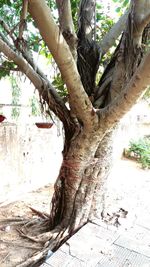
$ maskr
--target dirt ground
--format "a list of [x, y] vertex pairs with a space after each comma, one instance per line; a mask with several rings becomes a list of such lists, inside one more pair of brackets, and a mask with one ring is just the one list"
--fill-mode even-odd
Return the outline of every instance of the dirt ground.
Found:
[[[30, 242], [29, 240], [22, 238], [16, 229], [21, 220], [23, 225], [28, 226], [27, 222], [36, 220], [38, 216], [30, 210], [29, 206], [34, 208], [43, 212], [49, 213], [50, 207], [50, 201], [53, 191], [53, 186], [51, 184], [32, 192], [23, 195], [20, 200], [6, 205], [0, 206], [0, 267], [13, 267], [20, 266], [18, 265], [42, 248], [36, 243]], [[125, 227], [129, 227], [134, 224], [135, 221], [145, 226], [150, 224], [150, 211], [149, 206], [150, 184], [150, 170], [142, 170], [136, 162], [124, 159], [118, 161], [115, 165], [109, 178], [108, 183], [108, 190], [106, 196], [106, 210], [111, 213], [119, 208], [123, 208], [128, 211], [128, 215], [126, 219]], [[11, 219], [15, 219], [15, 226], [13, 226]]]
[[[16, 231], [17, 224], [18, 222], [18, 230], [20, 227], [20, 221], [23, 220], [23, 225], [28, 221], [34, 221], [38, 216], [31, 211], [32, 210], [28, 207], [32, 207], [42, 212], [49, 213], [50, 207], [50, 201], [52, 196], [53, 191], [53, 187], [51, 184], [32, 192], [25, 194], [21, 199], [17, 201], [4, 206], [0, 206], [0, 267], [15, 267], [35, 253], [39, 250], [39, 243], [37, 246], [36, 242], [33, 249], [33, 243], [28, 240], [21, 238], [19, 232]], [[11, 220], [12, 218], [16, 221], [14, 226]]]

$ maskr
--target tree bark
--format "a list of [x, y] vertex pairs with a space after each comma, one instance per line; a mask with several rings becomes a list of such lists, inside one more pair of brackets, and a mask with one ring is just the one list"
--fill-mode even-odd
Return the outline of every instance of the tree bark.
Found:
[[99, 136], [99, 132], [95, 132], [88, 133], [84, 131], [79, 134], [70, 144], [67, 151], [65, 152], [60, 172], [54, 187], [54, 193], [51, 204], [50, 221], [50, 229], [58, 228], [63, 229], [67, 229], [69, 236], [88, 221], [97, 218], [101, 218], [101, 215], [105, 208], [105, 195], [107, 183], [107, 179], [113, 165], [114, 153], [114, 136], [116, 135], [117, 127], [117, 125], [103, 136], [102, 132]]
[[105, 134], [105, 135], [99, 144], [98, 148], [96, 152], [95, 157], [98, 159], [95, 167], [97, 167], [98, 171], [98, 175], [93, 196], [92, 204], [90, 212], [90, 220], [92, 220], [96, 218], [101, 219], [103, 214], [105, 211], [105, 195], [107, 191], [107, 181], [115, 160], [116, 156], [114, 144], [116, 134], [118, 130], [118, 124], [116, 124], [109, 132]]
[[92, 98], [94, 93], [95, 85], [96, 74], [99, 66], [100, 60], [100, 49], [98, 45], [94, 39], [93, 41], [93, 22], [95, 10], [95, 1], [93, 0], [82, 0], [80, 4], [79, 12], [78, 25], [78, 34], [77, 32], [78, 40], [78, 50], [77, 48], [78, 57], [77, 64], [82, 83], [87, 94]]
[[[94, 131], [88, 132], [83, 129], [77, 137], [69, 142], [68, 149], [65, 151], [63, 160], [59, 175], [54, 187], [54, 193], [52, 201], [51, 211], [51, 215], [50, 226], [52, 230], [55, 227], [61, 226], [61, 228], [69, 228], [69, 232], [71, 233], [83, 225], [88, 220], [90, 211], [97, 178], [97, 174], [98, 170], [94, 168], [97, 161], [95, 157], [95, 153], [97, 149], [99, 142], [99, 133]], [[68, 142], [67, 138], [65, 142]]]
[[125, 29], [126, 25], [127, 17], [128, 19], [129, 10], [126, 10], [126, 11], [120, 18], [117, 22], [117, 23], [113, 25], [113, 26], [110, 30], [104, 37], [102, 41], [101, 40], [99, 45], [100, 46], [102, 55], [105, 55], [108, 51], [114, 44], [117, 39]]
[[77, 38], [74, 27], [72, 15], [71, 9], [71, 5], [70, 0], [62, 1], [64, 0], [56, 0], [57, 8], [58, 6], [59, 18], [60, 28], [65, 39], [70, 48], [70, 50], [75, 60], [77, 59], [77, 49], [76, 51], [77, 45]]

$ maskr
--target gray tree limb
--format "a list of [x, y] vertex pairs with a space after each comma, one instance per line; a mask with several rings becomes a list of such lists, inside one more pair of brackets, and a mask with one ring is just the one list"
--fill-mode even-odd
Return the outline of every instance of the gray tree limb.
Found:
[[133, 39], [134, 45], [140, 46], [141, 42], [142, 42], [142, 38], [143, 30], [150, 21], [150, 0], [142, 0], [144, 1], [136, 0], [132, 0], [132, 17], [134, 18], [133, 33]]
[[110, 127], [112, 124], [112, 126], [122, 118], [126, 113], [134, 104], [139, 98], [141, 95], [147, 88], [150, 84], [150, 50], [145, 56], [130, 81], [125, 88], [116, 99], [115, 99], [106, 107], [105, 108], [98, 111], [97, 112], [100, 118], [101, 119], [102, 119], [104, 124], [104, 128]]
[[65, 39], [69, 46], [73, 56], [75, 59], [76, 61], [77, 55], [77, 50], [76, 52], [77, 44], [77, 36], [76, 36], [73, 22], [71, 8], [70, 0], [56, 0], [57, 8], [58, 6], [59, 18], [60, 28]]
[[120, 18], [117, 22], [117, 23], [114, 24], [108, 33], [104, 36], [103, 40], [101, 40], [99, 44], [101, 51], [102, 55], [106, 54], [108, 51], [114, 44], [116, 40], [120, 35], [126, 27], [126, 23], [129, 12], [128, 9]]
[[82, 35], [84, 35], [86, 39], [88, 39], [90, 42], [92, 39], [93, 34], [92, 31], [92, 22], [95, 10], [95, 0], [81, 0], [80, 3], [78, 19], [78, 31], [81, 31]]

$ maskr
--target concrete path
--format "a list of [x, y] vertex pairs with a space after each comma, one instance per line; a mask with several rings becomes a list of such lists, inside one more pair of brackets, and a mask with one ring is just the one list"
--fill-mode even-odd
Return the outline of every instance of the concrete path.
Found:
[[63, 245], [48, 259], [40, 267], [150, 267], [150, 228], [146, 228], [140, 225], [134, 225], [134, 227], [124, 231], [110, 227], [105, 226], [100, 224], [89, 223], [83, 227]]

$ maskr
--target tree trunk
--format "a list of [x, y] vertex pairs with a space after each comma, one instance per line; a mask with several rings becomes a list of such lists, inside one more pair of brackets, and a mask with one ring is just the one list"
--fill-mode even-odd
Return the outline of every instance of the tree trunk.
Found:
[[63, 156], [63, 160], [59, 175], [55, 184], [54, 189], [54, 194], [52, 199], [51, 218], [50, 226], [52, 229], [59, 225], [63, 228], [69, 228], [70, 233], [84, 224], [88, 219], [89, 215], [95, 187], [97, 178], [97, 174], [94, 169], [96, 160], [94, 156], [98, 145], [98, 134], [91, 133], [87, 133], [83, 130], [76, 138], [68, 142], [66, 137], [65, 144], [66, 148]]
[[51, 204], [50, 225], [51, 230], [58, 227], [61, 229], [66, 229], [70, 235], [79, 228], [94, 217], [100, 217], [104, 207], [104, 203], [105, 185], [112, 166], [113, 158], [113, 139], [115, 131], [113, 128], [112, 130], [103, 136], [101, 133], [99, 136], [98, 132], [87, 133], [84, 131], [80, 133], [77, 137], [70, 142], [69, 143], [66, 137], [65, 143], [70, 144], [65, 151], [62, 164], [59, 175], [54, 187], [54, 193]]
[[95, 188], [91, 209], [90, 216], [90, 220], [96, 219], [100, 219], [103, 217], [103, 213], [105, 213], [105, 195], [107, 191], [107, 181], [115, 160], [116, 156], [115, 149], [114, 145], [115, 145], [114, 141], [115, 141], [116, 134], [118, 130], [118, 125], [116, 125], [107, 133], [105, 135], [101, 141], [96, 152], [96, 153], [95, 157], [99, 159], [98, 160], [96, 164], [99, 171], [98, 173], [97, 182]]

